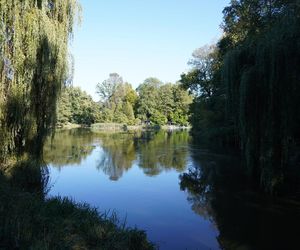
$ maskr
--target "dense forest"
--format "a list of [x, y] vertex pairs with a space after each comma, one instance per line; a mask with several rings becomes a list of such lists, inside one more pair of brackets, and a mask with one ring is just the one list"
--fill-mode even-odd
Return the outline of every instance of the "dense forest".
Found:
[[167, 83], [165, 84], [156, 78], [148, 78], [134, 90], [131, 84], [123, 81], [122, 77], [115, 73], [111, 73], [108, 79], [102, 82], [97, 84], [97, 92], [101, 101], [97, 102], [93, 101], [92, 97], [80, 89], [79, 87], [67, 86], [63, 89], [58, 105], [58, 125], [63, 125], [67, 123], [72, 123], [86, 125], [90, 125], [94, 123], [117, 123], [129, 125], [138, 125], [146, 123], [156, 125], [177, 124], [175, 125], [187, 126], [189, 122], [189, 107], [192, 101], [192, 96], [178, 84]]
[[195, 51], [191, 60], [192, 70], [181, 76], [182, 85], [196, 95], [191, 108], [192, 115], [193, 135], [201, 141], [206, 140], [216, 142], [223, 146], [228, 145], [239, 149], [243, 159], [242, 161], [248, 173], [259, 185], [264, 190], [271, 193], [277, 193], [284, 190], [289, 192], [288, 186], [295, 188], [292, 183], [299, 183], [299, 159], [300, 136], [299, 132], [300, 114], [299, 108], [300, 92], [300, 73], [299, 69], [300, 61], [300, 8], [299, 1], [293, 0], [288, 1], [274, 0], [267, 1], [233, 0], [230, 5], [223, 10], [224, 20], [222, 26], [224, 34], [217, 44], [203, 47]]

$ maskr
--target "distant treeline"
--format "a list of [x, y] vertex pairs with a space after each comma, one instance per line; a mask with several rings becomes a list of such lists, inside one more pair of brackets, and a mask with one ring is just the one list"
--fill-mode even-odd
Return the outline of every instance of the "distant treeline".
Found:
[[194, 67], [191, 71], [181, 77], [182, 86], [196, 94], [191, 110], [191, 122], [193, 126], [193, 133], [195, 137], [222, 145], [238, 147], [241, 152], [247, 171], [259, 184], [267, 192], [278, 192], [286, 188], [293, 188], [292, 182], [299, 183], [300, 159], [300, 50], [300, 6], [299, 1], [293, 0], [286, 1], [278, 0], [266, 1], [254, 0], [232, 0], [229, 6], [223, 10], [224, 20], [222, 26], [225, 33], [216, 45], [207, 46], [196, 50], [190, 63]]
[[97, 92], [100, 98], [100, 102], [95, 102], [90, 96], [78, 87], [67, 86], [64, 89], [58, 105], [58, 125], [69, 123], [84, 124], [89, 125], [93, 123], [112, 122], [130, 125], [151, 124], [163, 125], [167, 124], [188, 125], [189, 111], [189, 106], [192, 101], [191, 95], [178, 84], [164, 84], [156, 78], [147, 78], [135, 91], [129, 83], [123, 82], [122, 77], [113, 72], [108, 79], [97, 85]]

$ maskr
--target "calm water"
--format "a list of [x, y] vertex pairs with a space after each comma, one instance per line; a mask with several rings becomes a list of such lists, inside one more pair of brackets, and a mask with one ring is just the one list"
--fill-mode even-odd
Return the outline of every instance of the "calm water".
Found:
[[96, 207], [101, 211], [116, 211], [122, 222], [126, 220], [127, 225], [134, 226], [147, 231], [148, 238], [162, 249], [297, 249], [298, 223], [300, 207], [299, 203], [285, 200], [274, 200], [270, 198], [259, 196], [250, 190], [246, 179], [240, 172], [238, 160], [210, 152], [194, 146], [190, 142], [190, 138], [187, 132], [164, 132], [132, 134], [101, 134], [93, 133], [89, 130], [78, 129], [66, 131], [58, 131], [53, 141], [46, 144], [44, 151], [44, 159], [48, 163], [50, 175], [49, 196], [67, 196], [79, 202], [86, 202]]

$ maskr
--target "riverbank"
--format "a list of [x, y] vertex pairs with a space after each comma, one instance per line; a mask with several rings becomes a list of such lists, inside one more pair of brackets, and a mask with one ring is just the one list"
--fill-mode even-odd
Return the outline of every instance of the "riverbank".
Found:
[[77, 203], [67, 198], [57, 197], [48, 199], [46, 198], [47, 169], [32, 161], [20, 161], [12, 168], [4, 170], [0, 168], [0, 249], [121, 249], [154, 249], [154, 247], [147, 239], [145, 232], [134, 228], [129, 228], [119, 221], [116, 215], [101, 214], [95, 209], [86, 204]]
[[113, 132], [113, 131], [117, 132], [130, 131], [151, 130], [161, 130], [159, 129], [172, 131], [175, 130], [188, 130], [192, 127], [188, 126], [174, 125], [161, 125], [163, 126], [157, 125], [129, 125], [118, 123], [99, 123], [91, 124], [90, 126], [77, 124], [68, 123], [66, 124], [62, 124], [57, 128], [62, 129], [71, 129], [83, 127], [86, 128], [90, 128], [95, 131], [106, 131]]

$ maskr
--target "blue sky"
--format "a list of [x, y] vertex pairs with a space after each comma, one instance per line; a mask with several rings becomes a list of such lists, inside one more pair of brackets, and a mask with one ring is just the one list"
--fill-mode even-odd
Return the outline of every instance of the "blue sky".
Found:
[[216, 41], [221, 35], [220, 25], [222, 21], [222, 9], [229, 4], [229, 0], [80, 0], [83, 10], [83, 23], [76, 29], [74, 39], [71, 45], [71, 52], [74, 56], [75, 62], [74, 85], [79, 86], [96, 100], [98, 99], [95, 90], [96, 84], [107, 79], [110, 73], [115, 72], [121, 75], [123, 79], [136, 87], [148, 77], [156, 77], [165, 82], [175, 82], [180, 79], [180, 74], [188, 70], [187, 62], [191, 57], [193, 50], [206, 44]]

